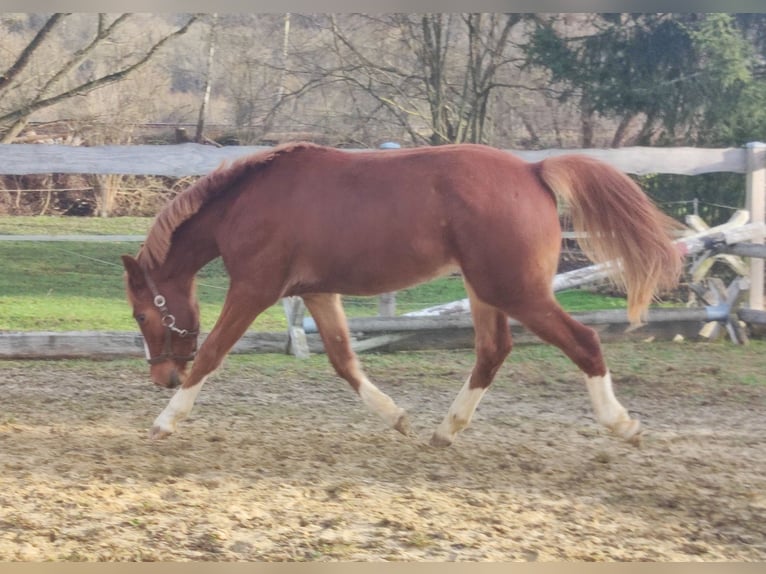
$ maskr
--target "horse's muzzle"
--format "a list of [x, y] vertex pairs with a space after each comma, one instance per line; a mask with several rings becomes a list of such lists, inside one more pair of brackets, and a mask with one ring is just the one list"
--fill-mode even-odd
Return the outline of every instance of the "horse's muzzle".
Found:
[[183, 383], [184, 375], [179, 371], [180, 370], [169, 364], [165, 364], [151, 369], [151, 378], [154, 384], [160, 387], [165, 388], [174, 389], [178, 387]]
[[169, 381], [168, 388], [174, 389], [181, 386], [182, 382], [177, 370], [174, 369], [171, 373]]

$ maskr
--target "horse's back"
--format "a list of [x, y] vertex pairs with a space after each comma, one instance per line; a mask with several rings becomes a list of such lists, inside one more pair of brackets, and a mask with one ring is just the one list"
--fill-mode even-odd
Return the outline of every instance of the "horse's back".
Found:
[[535, 167], [503, 151], [477, 145], [456, 145], [398, 150], [351, 152], [312, 146], [296, 150], [281, 157], [240, 194], [229, 231], [233, 243], [239, 242], [238, 257], [270, 257], [272, 262], [288, 261], [296, 291], [321, 290], [365, 294], [397, 289], [432, 277], [454, 267], [465, 267], [470, 264], [502, 266], [535, 256], [536, 243], [550, 243], [551, 233], [558, 232], [555, 200], [534, 174]]

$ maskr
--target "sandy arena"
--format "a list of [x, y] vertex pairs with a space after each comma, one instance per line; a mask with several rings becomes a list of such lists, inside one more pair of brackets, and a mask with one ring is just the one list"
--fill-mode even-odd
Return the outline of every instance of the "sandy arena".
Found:
[[[427, 353], [362, 357], [372, 379], [410, 413], [416, 437], [404, 438], [369, 413], [319, 355], [308, 360], [233, 358], [205, 387], [190, 418], [166, 441], [149, 441], [146, 431], [171, 394], [150, 385], [142, 361], [0, 362], [0, 561], [382, 561], [549, 561], [553, 560], [766, 561], [766, 384], [728, 384], [726, 365], [699, 345], [688, 345], [689, 363], [681, 369], [650, 354], [632, 353], [628, 344], [609, 347], [611, 355], [642, 362], [626, 377], [613, 367], [618, 398], [646, 425], [645, 439], [638, 449], [612, 437], [594, 423], [584, 386], [574, 367], [559, 368], [534, 359], [508, 360], [469, 427], [448, 450], [425, 445], [470, 370], [471, 352]], [[757, 377], [766, 373], [762, 344], [735, 359]]]

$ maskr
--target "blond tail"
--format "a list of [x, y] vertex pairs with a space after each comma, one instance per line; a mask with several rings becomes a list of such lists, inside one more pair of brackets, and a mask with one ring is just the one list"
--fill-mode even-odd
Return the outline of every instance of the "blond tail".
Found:
[[540, 165], [540, 177], [553, 192], [568, 204], [575, 230], [586, 235], [578, 241], [586, 255], [596, 263], [612, 262], [611, 277], [615, 284], [627, 292], [628, 314], [631, 323], [639, 323], [652, 300], [660, 290], [673, 288], [678, 284], [683, 262], [682, 257], [672, 242], [671, 230], [679, 224], [658, 210], [635, 182], [625, 174], [598, 160], [582, 155], [564, 155], [544, 159]]

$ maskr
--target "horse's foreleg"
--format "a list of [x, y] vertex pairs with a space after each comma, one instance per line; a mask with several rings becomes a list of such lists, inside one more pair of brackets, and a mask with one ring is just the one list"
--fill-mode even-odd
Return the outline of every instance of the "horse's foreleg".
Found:
[[586, 384], [597, 421], [608, 428], [615, 434], [634, 444], [638, 444], [640, 440], [641, 426], [638, 420], [630, 418], [627, 410], [619, 403], [613, 392], [611, 375], [604, 361], [598, 335], [594, 330], [581, 324], [568, 315], [555, 301], [551, 300], [545, 304], [539, 304], [515, 314], [516, 318], [545, 341], [558, 347], [584, 372]]
[[477, 406], [493, 380], [497, 371], [510, 352], [512, 343], [507, 314], [479, 300], [467, 284], [466, 286], [470, 299], [475, 332], [476, 363], [470, 375], [450, 407], [447, 414], [432, 436], [430, 442], [431, 446], [444, 447], [449, 446], [459, 432], [468, 426]]
[[348, 327], [339, 294], [309, 294], [302, 297], [316, 323], [328, 357], [336, 372], [351, 385], [367, 408], [379, 416], [390, 426], [405, 435], [409, 434], [410, 428], [409, 421], [405, 411], [397, 406], [393, 400], [374, 385], [367, 377], [362, 369], [356, 356], [351, 347]]
[[149, 434], [150, 438], [157, 439], [165, 438], [174, 432], [178, 423], [189, 415], [199, 392], [206, 379], [221, 363], [226, 355], [251, 324], [257, 315], [275, 302], [276, 298], [261, 297], [256, 299], [250, 291], [237, 293], [237, 289], [233, 286], [229, 291], [220, 315], [215, 325], [199, 349], [189, 374], [171, 399], [166, 407], [155, 420]]
[[[151, 439], [161, 439], [166, 437], [174, 432], [178, 423], [189, 415], [192, 409], [195, 401], [207, 377], [202, 375], [192, 386], [187, 386], [186, 382], [177, 390], [165, 408], [155, 420], [150, 430], [149, 435]], [[186, 381], [191, 380], [194, 369], [193, 369]]]

